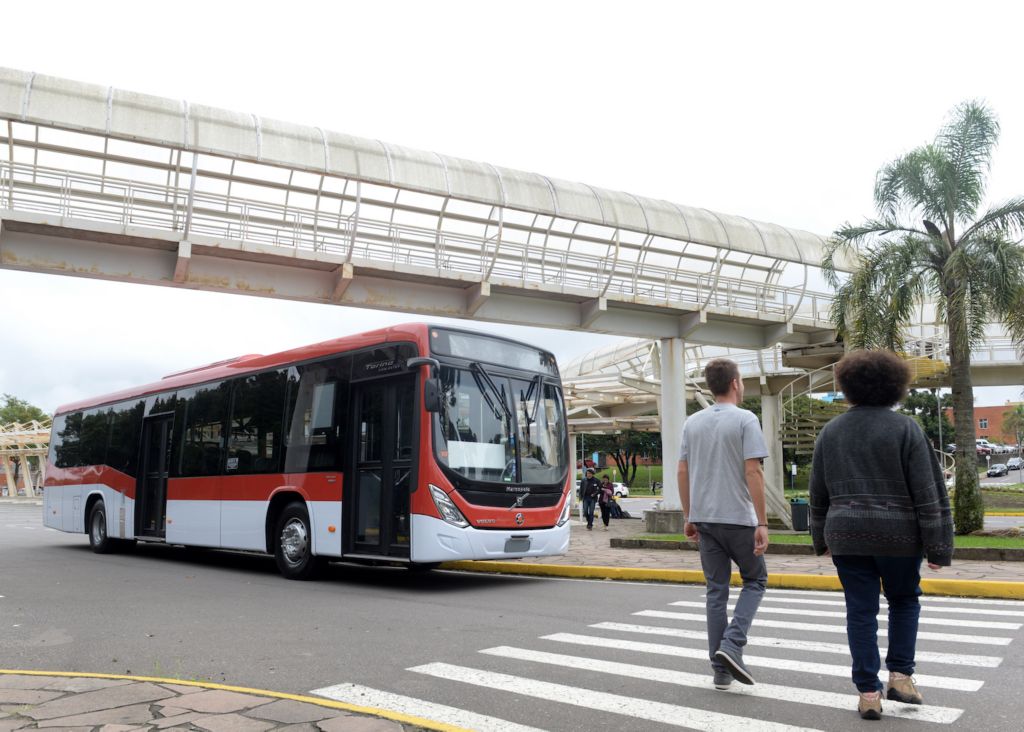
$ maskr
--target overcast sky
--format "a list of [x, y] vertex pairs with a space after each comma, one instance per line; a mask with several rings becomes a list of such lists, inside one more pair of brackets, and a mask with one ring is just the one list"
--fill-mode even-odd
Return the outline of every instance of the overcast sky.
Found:
[[[989, 186], [994, 201], [1024, 193], [1024, 97], [1019, 90], [1021, 7], [996, 2], [699, 2], [373, 2], [117, 3], [116, 2], [5, 4], [0, 65], [237, 110], [735, 214], [827, 234], [844, 222], [872, 215], [871, 192], [876, 169], [900, 153], [930, 140], [950, 108], [964, 99], [983, 98], [998, 112], [1003, 131]], [[0, 301], [4, 310], [0, 355], [0, 392], [11, 392], [50, 411], [64, 402], [152, 380], [166, 373], [242, 353], [268, 352], [414, 318], [395, 314], [0, 270]], [[616, 338], [498, 326], [484, 327], [551, 348], [562, 362]], [[1020, 387], [978, 390], [978, 404], [999, 404], [1020, 395]], [[170, 311], [189, 327], [161, 333], [147, 324]]]

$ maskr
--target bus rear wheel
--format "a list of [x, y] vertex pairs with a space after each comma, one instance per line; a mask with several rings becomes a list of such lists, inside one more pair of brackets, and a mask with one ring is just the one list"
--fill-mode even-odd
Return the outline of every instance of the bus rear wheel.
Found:
[[107, 533], [107, 522], [104, 502], [99, 499], [92, 507], [89, 514], [88, 528], [90, 548], [96, 553], [101, 554], [112, 553], [115, 549], [115, 540], [110, 538]]
[[287, 579], [306, 580], [314, 578], [324, 566], [323, 558], [314, 556], [312, 550], [312, 534], [308, 511], [304, 503], [295, 502], [286, 506], [278, 518], [275, 527], [274, 553], [277, 566], [282, 575]]

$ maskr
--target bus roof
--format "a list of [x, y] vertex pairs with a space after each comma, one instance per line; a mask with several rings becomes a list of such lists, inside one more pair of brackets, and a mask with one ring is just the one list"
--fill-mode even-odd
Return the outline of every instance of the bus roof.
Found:
[[433, 326], [429, 323], [413, 322], [355, 334], [266, 355], [250, 354], [222, 360], [201, 366], [174, 372], [156, 382], [66, 404], [58, 407], [55, 414], [59, 415], [142, 397], [300, 362], [313, 360], [335, 354], [380, 344], [405, 341], [416, 343], [424, 354], [429, 351], [428, 331], [433, 327], [479, 335], [525, 345], [530, 345], [506, 337], [449, 326]]
[[298, 362], [312, 360], [338, 353], [390, 342], [411, 341], [425, 347], [428, 323], [409, 323], [342, 337], [266, 355], [250, 354], [220, 361], [170, 374], [156, 382], [71, 403], [58, 407], [56, 414], [68, 413], [218, 380]]

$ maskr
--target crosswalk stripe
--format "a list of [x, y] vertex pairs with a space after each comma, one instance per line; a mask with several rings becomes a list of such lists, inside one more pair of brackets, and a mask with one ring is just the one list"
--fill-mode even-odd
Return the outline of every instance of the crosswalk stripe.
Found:
[[[1008, 637], [954, 634], [918, 631], [918, 640], [929, 640], [986, 645], [1008, 645], [1013, 639]], [[822, 624], [774, 620], [759, 617], [754, 621], [758, 627], [782, 628], [829, 633], [846, 634], [846, 625]], [[699, 622], [705, 623], [707, 618], [703, 615], [665, 611], [644, 610], [632, 614], [637, 616]], [[878, 628], [878, 636], [887, 636], [887, 630], [883, 628]]]
[[[701, 660], [710, 663], [706, 648], [696, 649], [670, 645], [565, 633], [557, 633], [541, 637], [545, 640], [597, 647], [610, 648]], [[808, 661], [751, 655], [744, 653], [743, 660], [748, 666], [763, 667], [771, 669], [810, 673], [843, 678], [849, 678], [851, 673], [849, 664], [841, 665], [816, 663]], [[918, 685], [960, 691], [978, 691], [984, 683], [980, 680], [919, 674], [915, 674], [914, 679]]]
[[468, 730], [477, 730], [487, 732], [544, 732], [538, 728], [527, 726], [449, 706], [358, 685], [345, 683], [314, 690], [308, 693], [345, 703], [361, 706], [378, 708], [422, 718]]
[[[984, 598], [970, 598], [935, 596], [928, 595], [920, 597], [921, 602], [926, 604], [935, 603], [961, 603], [971, 605], [983, 605], [1006, 606], [1024, 608], [1024, 601], [1018, 600], [1004, 600]], [[843, 592], [816, 590], [797, 590], [772, 588], [768, 592], [773, 595], [794, 595], [843, 598]]]
[[[952, 618], [936, 618], [920, 617], [919, 624], [924, 625], [937, 625], [981, 629], [1020, 630], [1023, 624], [1008, 622], [971, 620]], [[758, 610], [758, 614], [764, 613], [782, 615], [791, 615], [803, 617], [809, 616], [825, 618], [846, 618], [846, 612], [786, 608], [782, 608], [761, 605]], [[671, 606], [704, 609], [706, 606], [704, 602], [696, 601], [678, 601], [669, 603]], [[888, 617], [880, 613], [877, 617], [880, 622], [888, 622]], [[728, 610], [733, 611], [736, 605], [728, 605]]]
[[[485, 654], [570, 668], [667, 683], [682, 686], [708, 689], [711, 685], [711, 674], [698, 674], [660, 668], [502, 646], [479, 651]], [[728, 689], [731, 693], [760, 698], [846, 710], [853, 709], [855, 697], [852, 693], [845, 694], [771, 684], [759, 683], [753, 686], [743, 686], [735, 683]], [[892, 717], [947, 724], [954, 722], [961, 716], [964, 710], [954, 708], [905, 704], [887, 701], [885, 705], [885, 714]]]
[[[930, 606], [922, 608], [922, 612], [937, 613], [962, 613], [976, 615], [1015, 617], [1024, 617], [1024, 611], [1006, 610], [971, 607], [956, 607]], [[831, 600], [796, 598], [778, 598], [771, 596], [775, 593], [767, 593], [762, 600], [762, 606], [766, 603], [777, 603], [800, 604], [846, 607], [845, 600]], [[879, 605], [884, 611], [889, 605], [883, 601]]]
[[[747, 640], [747, 646], [763, 646], [835, 654], [848, 657], [851, 653], [847, 644], [798, 640], [752, 635]], [[608, 622], [603, 622], [590, 625], [593, 629], [682, 638], [705, 641], [707, 637], [706, 632], [683, 629]], [[999, 667], [1003, 659], [995, 656], [938, 653], [918, 649], [915, 654], [917, 661], [923, 662], [993, 668]], [[879, 651], [883, 658], [888, 650], [880, 646]]]
[[797, 732], [801, 730], [812, 732], [811, 728], [799, 727], [752, 718], [744, 717], [609, 693], [594, 694], [591, 690], [443, 663], [430, 663], [406, 669], [417, 673], [522, 695], [674, 726], [711, 732], [733, 732], [739, 730], [751, 732]]

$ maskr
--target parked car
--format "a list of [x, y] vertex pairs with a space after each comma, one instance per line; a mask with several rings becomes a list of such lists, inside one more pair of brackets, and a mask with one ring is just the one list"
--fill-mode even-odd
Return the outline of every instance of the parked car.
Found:
[[613, 482], [614, 493], [615, 497], [629, 497], [629, 487], [623, 483], [619, 482]]
[[1006, 464], [997, 463], [990, 466], [987, 472], [987, 477], [999, 477], [1008, 475], [1009, 470]]
[[1009, 458], [1007, 465], [1008, 470], [1020, 470], [1024, 469], [1024, 460], [1019, 457]]

